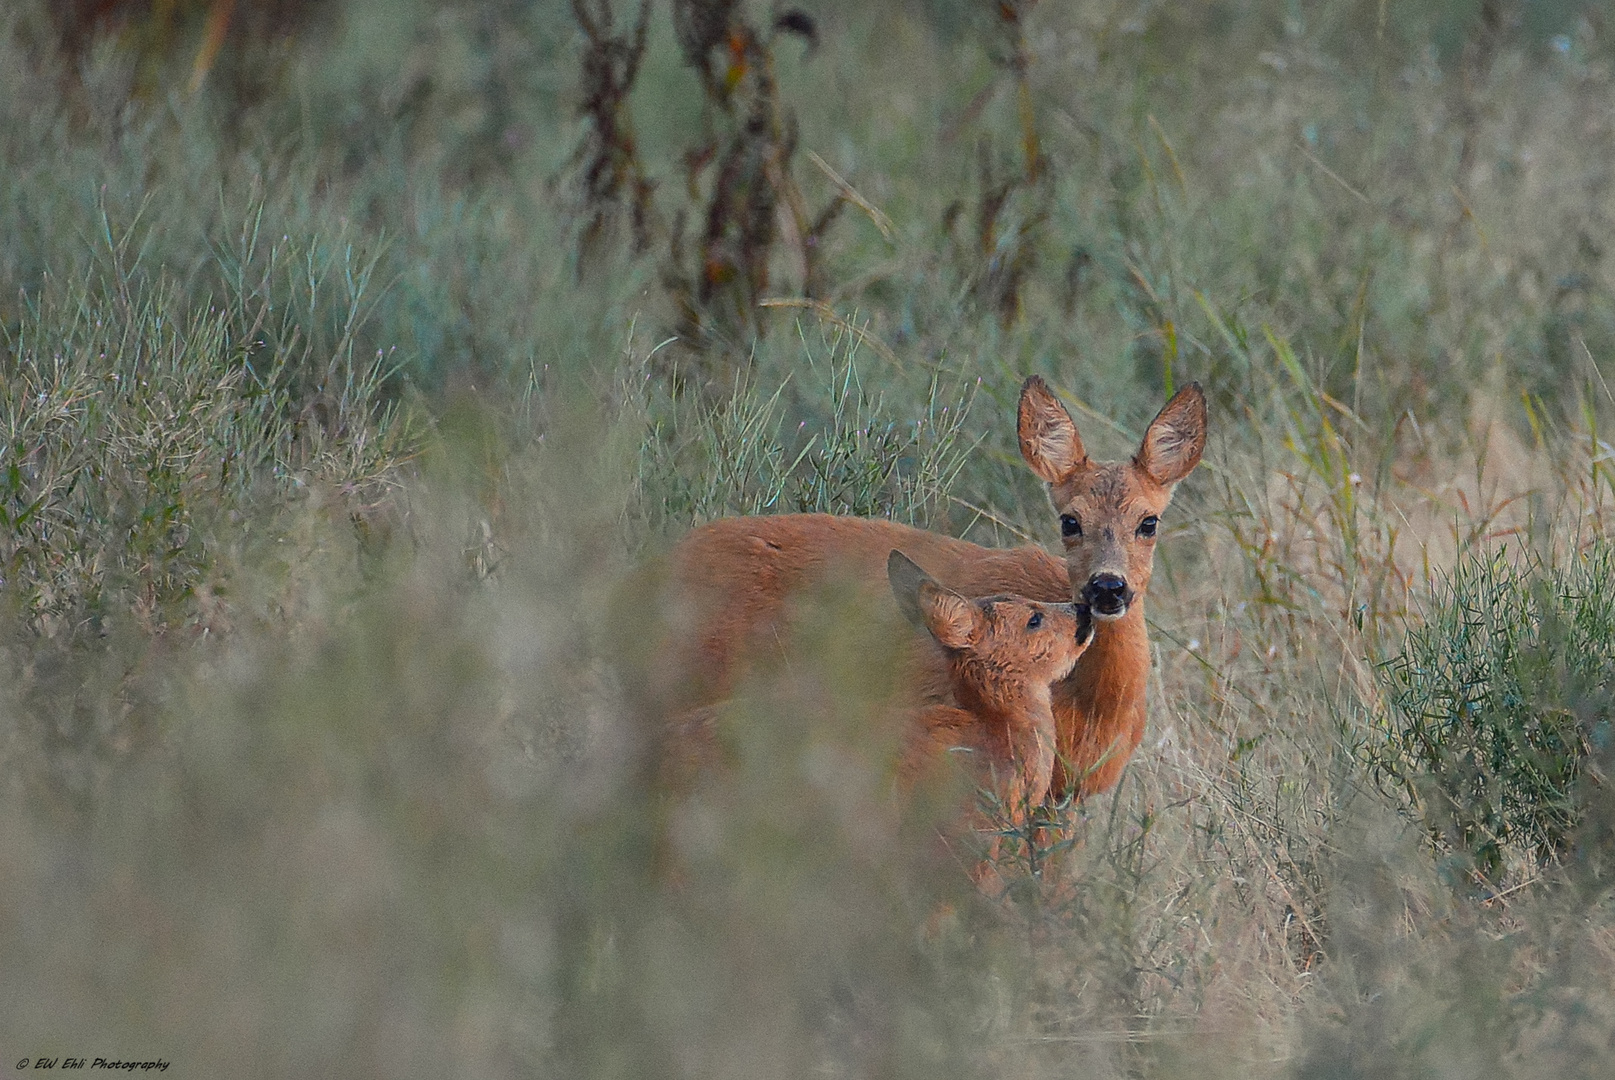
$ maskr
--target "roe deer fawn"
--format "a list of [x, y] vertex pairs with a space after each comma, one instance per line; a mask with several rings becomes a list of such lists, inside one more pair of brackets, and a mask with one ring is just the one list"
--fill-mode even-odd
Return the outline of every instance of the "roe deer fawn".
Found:
[[[945, 769], [949, 761], [965, 764], [977, 787], [990, 789], [998, 808], [1016, 830], [1025, 830], [1031, 809], [1046, 800], [1055, 762], [1056, 731], [1051, 692], [1053, 684], [1068, 677], [1093, 636], [1090, 615], [1086, 605], [1039, 602], [1008, 595], [969, 599], [939, 584], [899, 550], [892, 550], [888, 559], [888, 578], [899, 607], [912, 622], [926, 630], [942, 651], [951, 700], [930, 702], [912, 709], [899, 769], [900, 784], [908, 791], [928, 774]], [[971, 878], [983, 887], [993, 875], [1002, 835], [993, 835]], [[989, 833], [992, 825], [980, 812], [966, 816], [967, 823]]]
[[[921, 562], [936, 579], [963, 596], [1014, 594], [1041, 602], [1075, 601], [1088, 604], [1095, 622], [1092, 644], [1052, 693], [1057, 746], [1050, 792], [1056, 798], [1097, 793], [1111, 788], [1143, 736], [1149, 646], [1142, 602], [1151, 574], [1157, 527], [1175, 487], [1199, 463], [1206, 441], [1206, 403], [1198, 383], [1181, 388], [1150, 423], [1134, 456], [1122, 462], [1097, 462], [1089, 459], [1071, 416], [1040, 377], [1033, 376], [1023, 385], [1018, 408], [1018, 438], [1023, 458], [1048, 486], [1064, 542], [1064, 563], [1035, 546], [996, 550], [885, 520], [810, 514], [719, 519], [691, 531], [672, 552], [674, 638], [678, 641], [678, 679], [662, 689], [679, 696], [674, 704], [690, 708], [722, 699], [732, 690], [735, 670], [748, 654], [775, 648], [792, 597], [836, 575], [871, 584], [879, 579], [894, 548]], [[930, 689], [938, 699], [947, 693], [948, 676], [937, 657], [928, 672]]]

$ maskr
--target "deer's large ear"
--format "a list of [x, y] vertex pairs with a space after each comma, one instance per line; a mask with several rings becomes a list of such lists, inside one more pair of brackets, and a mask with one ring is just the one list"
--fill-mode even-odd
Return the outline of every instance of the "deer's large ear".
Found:
[[944, 647], [958, 649], [967, 647], [976, 641], [979, 635], [979, 610], [967, 599], [939, 584], [899, 550], [893, 549], [888, 556], [888, 578], [899, 609], [915, 624], [924, 628]]
[[950, 649], [965, 649], [977, 643], [981, 634], [982, 613], [976, 604], [932, 580], [928, 580], [921, 584], [918, 595], [919, 606], [923, 614], [924, 624], [934, 638], [943, 646]]
[[1134, 461], [1154, 482], [1163, 486], [1175, 484], [1188, 475], [1201, 460], [1207, 436], [1207, 408], [1204, 394], [1198, 383], [1190, 383], [1177, 392], [1148, 427]]
[[1041, 377], [1033, 375], [1023, 385], [1018, 405], [1017, 430], [1020, 449], [1023, 457], [1036, 475], [1047, 483], [1056, 484], [1066, 479], [1086, 462], [1087, 454], [1071, 416]]

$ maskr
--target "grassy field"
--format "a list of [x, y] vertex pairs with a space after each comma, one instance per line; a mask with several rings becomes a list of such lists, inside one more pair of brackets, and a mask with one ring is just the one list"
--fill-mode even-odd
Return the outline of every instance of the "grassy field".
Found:
[[[223, 4], [125, 4], [110, 22], [31, 0], [0, 9], [0, 965], [0, 1071], [42, 1056], [168, 1060], [178, 1076], [1603, 1076], [1615, 1037], [1615, 554], [1609, 541], [1615, 294], [1615, 26], [1604, 5], [1566, 0], [1018, 4], [823, 0], [771, 30], [774, 9], [687, 0], [640, 9], [551, 1], [295, 0], [238, 4], [215, 55], [205, 43]], [[1096, 456], [1124, 457], [1173, 387], [1199, 379], [1211, 400], [1211, 448], [1165, 518], [1148, 611], [1155, 649], [1147, 738], [1115, 792], [1063, 810], [1046, 871], [992, 904], [929, 863], [926, 821], [892, 819], [875, 729], [890, 654], [858, 611], [831, 610], [789, 680], [754, 682], [722, 717], [733, 767], [681, 799], [658, 792], [631, 700], [656, 602], [650, 565], [692, 524], [724, 514], [817, 510], [894, 517], [990, 544], [1055, 543], [1055, 519], [1013, 440], [1014, 396], [1031, 372], [1059, 387]]]

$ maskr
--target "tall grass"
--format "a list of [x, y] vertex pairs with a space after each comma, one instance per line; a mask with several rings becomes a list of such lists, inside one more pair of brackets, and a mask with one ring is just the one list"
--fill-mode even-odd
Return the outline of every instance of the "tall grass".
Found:
[[[791, 180], [808, 207], [848, 200], [807, 263], [777, 245], [750, 328], [703, 380], [661, 253], [591, 237], [570, 164], [592, 136], [577, 93], [582, 43], [566, 6], [352, 0], [268, 53], [231, 43], [192, 94], [193, 39], [137, 56], [108, 39], [67, 57], [41, 4], [0, 13], [0, 510], [7, 632], [0, 650], [0, 1059], [106, 1052], [168, 1058], [184, 1074], [347, 1075], [1596, 1075], [1613, 1029], [1601, 684], [1608, 641], [1599, 558], [1609, 496], [1607, 354], [1613, 342], [1604, 194], [1611, 146], [1609, 22], [1596, 5], [1019, 5], [1009, 46], [996, 4], [826, 5], [813, 11], [819, 45], [782, 38], [771, 75], [799, 148]], [[693, 791], [659, 789], [634, 663], [655, 612], [654, 556], [692, 523], [723, 514], [815, 510], [888, 516], [996, 544], [1053, 541], [1052, 512], [1014, 447], [1014, 393], [1034, 370], [1060, 386], [1095, 457], [1126, 456], [1169, 391], [1192, 377], [1212, 396], [1212, 448], [1167, 515], [1148, 610], [1155, 645], [1148, 736], [1117, 790], [1055, 815], [1042, 871], [991, 902], [936, 860], [924, 809], [904, 819], [888, 800], [889, 627], [853, 606], [827, 604], [788, 670], [752, 681], [720, 717], [733, 760]], [[717, 128], [665, 12], [653, 10], [627, 115], [648, 180], [671, 207], [689, 195], [683, 153]]]
[[[911, 404], [913, 415], [898, 414], [875, 379], [913, 382], [892, 371], [878, 377], [879, 360], [861, 354], [853, 331], [836, 328], [815, 343], [802, 336], [803, 368], [765, 395], [762, 388], [742, 381], [727, 398], [714, 402], [660, 401], [646, 370], [633, 390], [648, 429], [640, 468], [651, 518], [663, 528], [726, 515], [793, 512], [889, 517], [922, 527], [944, 517], [953, 485], [979, 439], [966, 441], [974, 390], [944, 372], [934, 372]], [[804, 416], [791, 432], [783, 429], [790, 414]]]
[[[355, 333], [366, 317], [372, 269], [347, 245], [314, 239], [302, 251], [283, 241], [259, 254], [255, 234], [239, 256], [219, 259], [233, 279], [223, 297], [192, 297], [164, 273], [141, 268], [133, 231], [118, 235], [103, 217], [104, 264], [83, 281], [45, 280], [4, 344], [3, 427], [5, 584], [29, 627], [48, 636], [78, 633], [130, 612], [152, 629], [165, 629], [192, 616], [185, 601], [209, 580], [214, 545], [231, 543], [232, 521], [315, 488], [361, 512], [376, 503], [398, 462], [410, 452], [409, 435], [382, 394], [386, 359], [355, 356]], [[324, 341], [322, 319], [340, 328]]]

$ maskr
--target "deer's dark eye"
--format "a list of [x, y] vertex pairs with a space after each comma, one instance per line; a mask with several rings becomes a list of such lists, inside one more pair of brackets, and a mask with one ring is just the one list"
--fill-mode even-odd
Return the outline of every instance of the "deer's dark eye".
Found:
[[1158, 524], [1158, 517], [1151, 515], [1144, 518], [1140, 523], [1137, 530], [1139, 536], [1148, 538], [1156, 535]]
[[1043, 616], [1041, 612], [1033, 612], [1028, 621], [1027, 626], [1027, 630], [1034, 630], [1041, 626], [1043, 621]]
[[1081, 524], [1075, 516], [1067, 514], [1060, 517], [1060, 523], [1062, 536], [1069, 537], [1080, 537], [1082, 533]]

